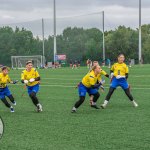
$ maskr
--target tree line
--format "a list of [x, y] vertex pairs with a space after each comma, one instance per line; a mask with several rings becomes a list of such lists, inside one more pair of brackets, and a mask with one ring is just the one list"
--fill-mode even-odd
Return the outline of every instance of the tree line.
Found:
[[[102, 33], [99, 29], [95, 28], [87, 29], [74, 27], [74, 28], [69, 27], [64, 29], [63, 33], [57, 36], [57, 54], [66, 54], [68, 63], [71, 60], [81, 60], [79, 61], [84, 62], [88, 59], [102, 61], [103, 41], [102, 37], [104, 37]], [[31, 31], [24, 29], [26, 28], [21, 28], [16, 27], [14, 31], [10, 26], [0, 27], [0, 64], [11, 65], [11, 56], [25, 56], [38, 55], [42, 55], [42, 40], [38, 37], [34, 37]], [[115, 60], [117, 55], [121, 53], [125, 54], [126, 58], [135, 59], [138, 63], [138, 29], [132, 29], [128, 27], [128, 28], [124, 26], [120, 26], [114, 30], [106, 31], [105, 34], [105, 43], [106, 57], [113, 61]], [[150, 24], [142, 26], [142, 56], [144, 63], [150, 63]], [[49, 37], [45, 39], [45, 55], [47, 61], [53, 61], [53, 36], [49, 36]]]

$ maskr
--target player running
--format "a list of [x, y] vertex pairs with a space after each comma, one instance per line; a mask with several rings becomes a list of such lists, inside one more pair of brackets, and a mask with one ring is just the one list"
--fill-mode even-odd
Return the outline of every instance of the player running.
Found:
[[112, 79], [109, 91], [106, 97], [104, 102], [101, 106], [102, 108], [106, 108], [107, 105], [110, 99], [110, 98], [114, 91], [118, 86], [122, 87], [122, 88], [130, 100], [133, 104], [134, 107], [138, 107], [138, 105], [135, 101], [133, 97], [130, 92], [129, 85], [127, 82], [128, 74], [129, 71], [127, 66], [124, 62], [125, 58], [123, 54], [120, 54], [118, 57], [118, 63], [116, 63], [111, 67], [111, 71], [110, 69]]
[[39, 101], [36, 95], [37, 94], [39, 90], [39, 86], [40, 78], [38, 71], [34, 68], [33, 67], [32, 61], [28, 61], [27, 63], [26, 61], [26, 69], [22, 72], [21, 77], [21, 82], [25, 84], [26, 84], [28, 91], [28, 93], [33, 103], [37, 108], [37, 111], [40, 112], [42, 111], [42, 106], [39, 102]]
[[93, 99], [93, 101], [91, 107], [96, 108], [94, 109], [99, 109], [99, 107], [97, 107], [96, 103], [100, 95], [97, 89], [101, 84], [102, 86], [102, 83], [97, 83], [98, 75], [101, 71], [101, 69], [99, 65], [95, 66], [93, 66], [92, 71], [88, 73], [88, 74], [83, 77], [82, 81], [79, 85], [78, 90], [79, 96], [79, 100], [77, 101], [72, 109], [72, 113], [76, 112], [76, 109], [83, 103], [85, 99], [86, 93], [91, 94], [94, 96]]
[[10, 91], [7, 85], [7, 83], [15, 84], [18, 82], [16, 81], [12, 81], [9, 76], [8, 73], [9, 72], [7, 67], [5, 66], [4, 65], [1, 69], [0, 78], [0, 97], [1, 101], [5, 104], [6, 107], [10, 108], [10, 111], [13, 112], [14, 112], [14, 109], [11, 105], [6, 99], [6, 95], [14, 106], [15, 104], [16, 106], [16, 101], [15, 101], [13, 96]]

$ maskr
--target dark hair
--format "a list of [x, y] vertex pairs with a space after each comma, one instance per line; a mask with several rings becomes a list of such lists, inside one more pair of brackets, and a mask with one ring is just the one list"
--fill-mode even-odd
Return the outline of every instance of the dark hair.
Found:
[[118, 55], [119, 58], [122, 54], [125, 58], [125, 55], [122, 53]]
[[32, 65], [32, 61], [27, 61], [26, 64], [27, 65], [31, 63]]
[[4, 66], [0, 69], [3, 71], [9, 68], [6, 67], [8, 66]]

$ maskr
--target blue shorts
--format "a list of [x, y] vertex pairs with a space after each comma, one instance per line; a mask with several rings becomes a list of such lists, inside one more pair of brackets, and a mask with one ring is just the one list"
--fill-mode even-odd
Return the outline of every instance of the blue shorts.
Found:
[[115, 88], [117, 88], [119, 85], [123, 90], [124, 88], [124, 90], [128, 88], [129, 86], [127, 82], [126, 78], [115, 79], [117, 78], [115, 76], [112, 80], [110, 87]]
[[11, 93], [8, 87], [7, 86], [4, 88], [0, 88], [0, 99], [6, 98], [4, 97], [6, 96], [10, 96], [11, 94]]
[[37, 93], [39, 90], [39, 84], [37, 84], [33, 86], [27, 86], [28, 92], [28, 94], [33, 93], [31, 92]]
[[97, 89], [89, 88], [85, 87], [81, 82], [78, 88], [79, 97], [80, 96], [86, 96], [86, 93], [90, 94], [88, 95], [93, 95], [97, 93], [99, 91]]

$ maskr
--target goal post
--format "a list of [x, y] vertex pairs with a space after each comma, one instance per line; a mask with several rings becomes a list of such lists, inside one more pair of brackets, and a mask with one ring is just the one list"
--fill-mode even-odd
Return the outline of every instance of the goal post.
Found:
[[28, 61], [32, 61], [34, 67], [41, 68], [39, 67], [44, 67], [45, 65], [45, 57], [41, 55], [35, 55], [31, 56], [11, 56], [11, 64], [12, 68], [22, 69], [25, 68], [27, 60]]

